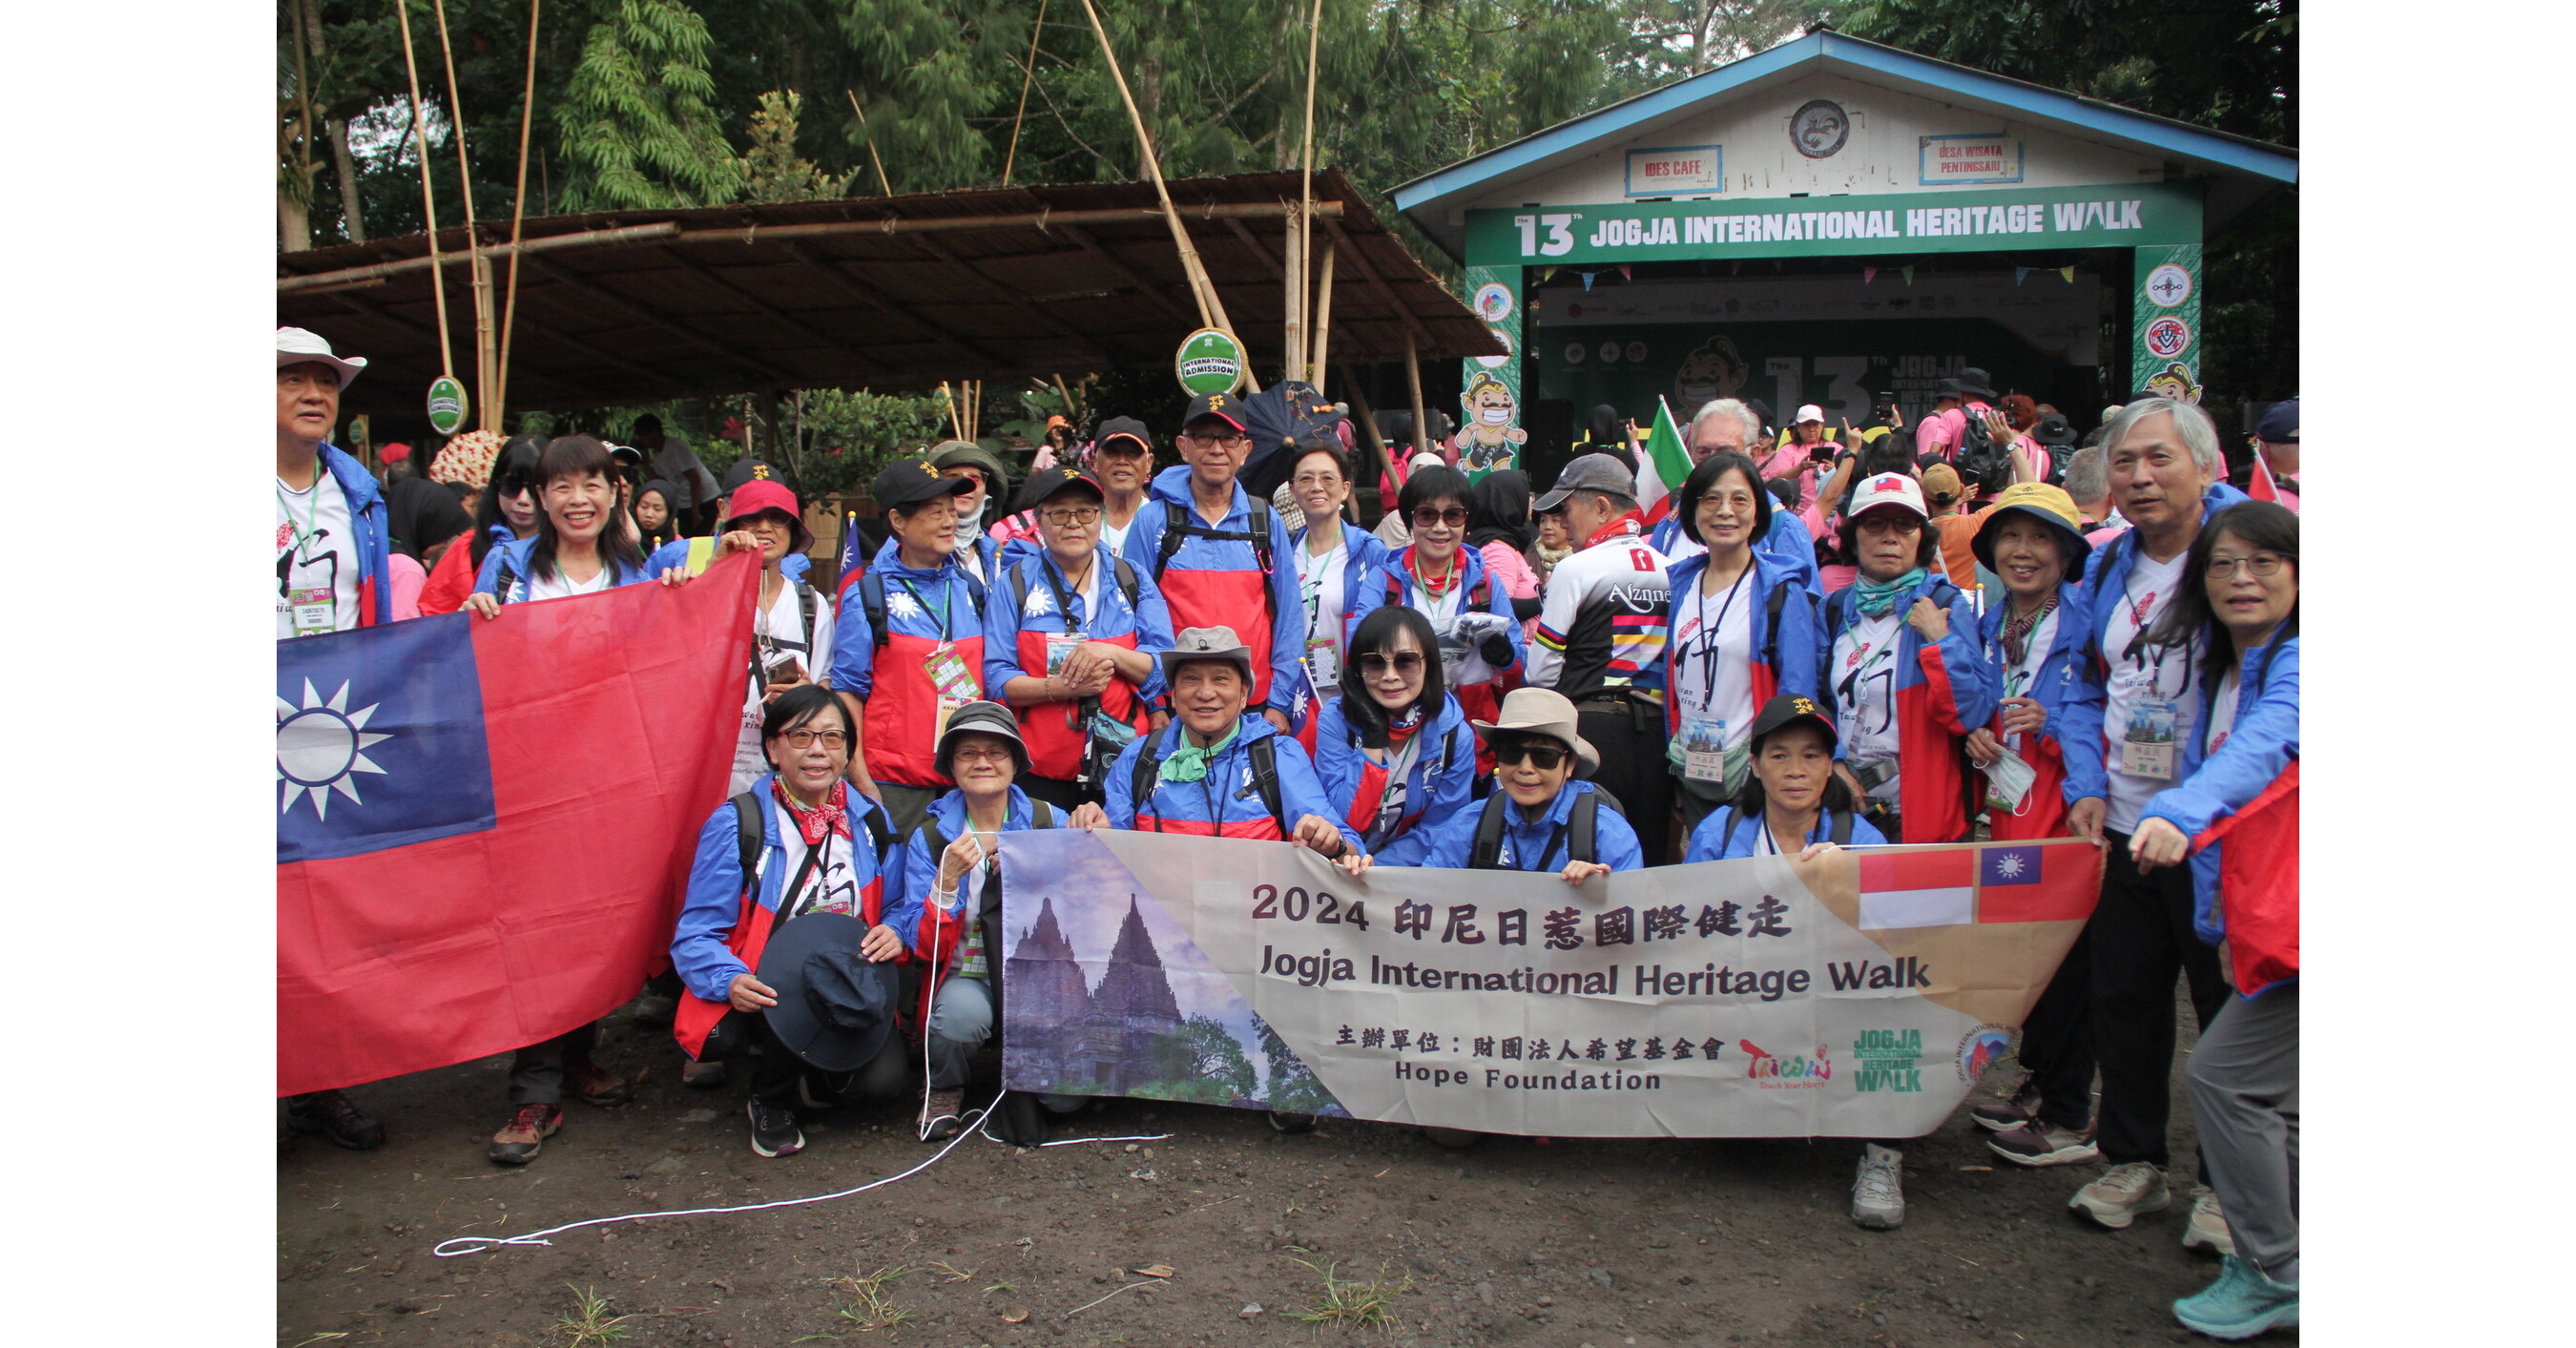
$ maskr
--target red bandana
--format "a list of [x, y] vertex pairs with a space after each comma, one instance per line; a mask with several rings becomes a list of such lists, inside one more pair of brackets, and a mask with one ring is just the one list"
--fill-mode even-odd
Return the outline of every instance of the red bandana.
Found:
[[773, 794], [788, 810], [807, 846], [812, 847], [820, 844], [829, 833], [846, 839], [853, 837], [846, 805], [847, 782], [835, 782], [821, 807], [809, 809], [799, 803], [773, 778]]
[[1460, 559], [1453, 553], [1447, 572], [1436, 578], [1430, 577], [1421, 570], [1419, 556], [1414, 548], [1405, 549], [1405, 565], [1427, 596], [1436, 600], [1457, 584], [1463, 568]]
[[1639, 511], [1631, 510], [1594, 532], [1583, 546], [1587, 548], [1631, 534], [1643, 532], [1643, 514]]

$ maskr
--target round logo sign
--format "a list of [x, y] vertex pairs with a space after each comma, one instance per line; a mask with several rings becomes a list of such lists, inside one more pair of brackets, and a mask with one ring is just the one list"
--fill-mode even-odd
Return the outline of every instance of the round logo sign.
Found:
[[1490, 323], [1500, 323], [1510, 316], [1515, 305], [1510, 288], [1500, 283], [1488, 283], [1477, 290], [1474, 300], [1474, 309], [1479, 316]]
[[2189, 300], [2195, 288], [2191, 272], [2181, 265], [2169, 263], [2160, 265], [2152, 269], [2143, 287], [2145, 295], [2159, 307], [2170, 308], [2179, 307]]
[[1808, 159], [1830, 158], [1845, 146], [1850, 128], [1849, 118], [1842, 106], [1830, 100], [1818, 99], [1803, 104], [1793, 115], [1790, 125], [1790, 138], [1797, 152]]
[[1598, 351], [1598, 359], [1604, 363], [1615, 363], [1620, 359], [1622, 348], [1620, 343], [1614, 340], [1601, 342]]
[[1627, 344], [1624, 354], [1626, 359], [1630, 363], [1642, 363], [1647, 359], [1648, 353], [1647, 345], [1641, 341], [1633, 341]]
[[464, 385], [452, 377], [443, 375], [432, 383], [428, 392], [426, 407], [428, 419], [434, 430], [443, 436], [453, 434], [466, 422], [470, 404]]
[[1501, 355], [1480, 355], [1474, 358], [1485, 369], [1497, 369], [1509, 362], [1512, 358], [1512, 342], [1509, 334], [1499, 328], [1488, 328], [1491, 335], [1504, 346], [1505, 352]]
[[2190, 347], [2192, 340], [2190, 328], [2179, 318], [2167, 316], [2155, 319], [2146, 328], [2144, 340], [2150, 354], [2161, 359], [2170, 359], [2179, 356]]
[[1238, 342], [1222, 329], [1202, 328], [1187, 335], [1176, 354], [1176, 376], [1184, 391], [1193, 395], [1224, 393], [1233, 390], [1240, 381], [1244, 366], [1244, 354]]
[[1582, 364], [1588, 354], [1588, 349], [1585, 343], [1578, 341], [1568, 344], [1564, 351], [1564, 359], [1569, 364]]

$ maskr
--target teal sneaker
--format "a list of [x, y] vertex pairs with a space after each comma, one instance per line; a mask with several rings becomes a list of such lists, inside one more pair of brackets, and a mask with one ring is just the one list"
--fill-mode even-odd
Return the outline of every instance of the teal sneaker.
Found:
[[2253, 1338], [2275, 1328], [2298, 1325], [2298, 1287], [2276, 1283], [2254, 1266], [2233, 1254], [2223, 1255], [2220, 1279], [2202, 1292], [2172, 1303], [2178, 1320], [2186, 1328], [2216, 1339], [2233, 1341]]

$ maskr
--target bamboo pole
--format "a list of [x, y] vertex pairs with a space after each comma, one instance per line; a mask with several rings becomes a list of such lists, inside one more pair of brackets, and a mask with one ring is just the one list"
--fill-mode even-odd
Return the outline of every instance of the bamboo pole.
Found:
[[889, 182], [883, 168], [862, 108], [853, 91], [845, 88], [845, 95], [853, 108], [865, 137], [865, 145], [876, 177], [880, 184], [881, 195], [893, 197]]
[[1309, 367], [1315, 374], [1315, 384], [1321, 390], [1324, 373], [1328, 370], [1327, 359], [1336, 252], [1334, 242], [1328, 239], [1324, 250], [1314, 304], [1312, 351]]
[[1024, 82], [1015, 116], [1001, 185], [1006, 187], [1010, 185], [1015, 158], [1027, 101], [1034, 78], [1034, 59], [1038, 51], [1048, 0], [1040, 0], [1027, 59], [1024, 65]]
[[1303, 366], [1306, 346], [1305, 303], [1305, 260], [1302, 250], [1303, 238], [1294, 208], [1285, 223], [1282, 264], [1283, 310], [1283, 379], [1303, 381], [1305, 377]]
[[[1383, 480], [1391, 484], [1394, 480], [1390, 454], [1364, 391], [1346, 368], [1344, 372], [1345, 389], [1351, 406], [1358, 416], [1375, 472], [1383, 475]], [[1366, 495], [1378, 507], [1373, 513], [1382, 519], [1386, 507], [1374, 486]], [[1373, 527], [1378, 519], [1371, 518], [1364, 521]], [[1362, 494], [1356, 490], [1352, 496], [1355, 503]]]
[[1426, 437], [1426, 409], [1420, 376], [1419, 362], [1414, 338], [1409, 332], [1406, 337], [1406, 372], [1413, 413], [1413, 452], [1418, 454], [1428, 448]]
[[1052, 374], [1051, 378], [1063, 402], [1064, 413], [1069, 425], [1075, 428], [1078, 435], [1080, 419], [1077, 415], [1073, 397], [1061, 374]]
[[497, 414], [506, 401], [512, 338], [514, 326], [524, 205], [524, 191], [533, 109], [533, 91], [536, 68], [538, 24], [542, 0], [531, 0], [531, 16], [516, 186], [514, 190], [509, 273], [503, 315], [497, 386], [492, 402]]
[[[1187, 231], [1171, 201], [1148, 130], [1133, 97], [1092, 0], [1082, 1], [1138, 138], [1141, 158], [1149, 175], [1178, 250], [1183, 270], [1197, 298], [1203, 324], [1221, 329], [1241, 346]], [[1250, 361], [1246, 360], [1244, 372], [1248, 380]]]
[[428, 246], [439, 335], [442, 376], [453, 378], [452, 343], [444, 285], [444, 274], [437, 244], [437, 223], [426, 142], [425, 123], [411, 31], [408, 23], [407, 0], [396, 0], [399, 20], [403, 30], [403, 41], [414, 121], [414, 132], [420, 165]]
[[476, 332], [475, 347], [476, 396], [481, 430], [498, 431], [500, 410], [494, 398], [498, 366], [498, 353], [491, 292], [490, 266], [481, 245], [474, 206], [459, 82], [456, 73], [443, 0], [432, 0], [450, 92], [450, 121], [460, 170], [460, 190], [465, 217], [469, 255], [470, 294], [474, 304]]
[[[1289, 336], [1290, 364], [1305, 379], [1305, 337], [1308, 327], [1312, 241], [1311, 215], [1313, 206], [1312, 175], [1315, 102], [1319, 69], [1320, 23], [1323, 0], [1314, 0], [1310, 17], [1309, 52], [1301, 145], [1301, 188], [1299, 209], [1291, 223], [1295, 248], [1295, 303]], [[1320, 385], [1321, 375], [1319, 366], [1308, 381]]]

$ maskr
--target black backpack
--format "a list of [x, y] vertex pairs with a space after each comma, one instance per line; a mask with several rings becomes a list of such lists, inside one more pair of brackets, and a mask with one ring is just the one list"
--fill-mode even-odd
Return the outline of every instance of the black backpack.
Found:
[[[1140, 610], [1141, 582], [1137, 574], [1125, 559], [1109, 554], [1114, 566], [1114, 580], [1132, 613]], [[1027, 584], [1024, 576], [1015, 567], [1012, 572], [1015, 613], [1024, 612], [1028, 594]], [[1059, 597], [1059, 609], [1063, 607]]]
[[1272, 511], [1265, 500], [1247, 497], [1247, 533], [1213, 528], [1203, 525], [1187, 505], [1166, 501], [1166, 524], [1158, 543], [1153, 573], [1159, 586], [1185, 538], [1194, 536], [1219, 541], [1248, 541], [1253, 548], [1258, 567], [1265, 579], [1263, 590], [1265, 617], [1276, 621], [1276, 592], [1266, 583], [1275, 566], [1270, 534]]
[[[766, 832], [761, 817], [761, 802], [753, 792], [745, 791], [732, 797], [730, 802], [736, 813], [740, 870], [747, 887], [756, 871]], [[880, 870], [897, 840], [885, 823], [882, 809], [854, 808], [852, 813], [863, 820], [878, 858]]]
[[1975, 482], [1977, 495], [1990, 495], [2000, 491], [2011, 481], [2010, 447], [1994, 440], [1980, 416], [1971, 413], [1965, 416], [1963, 434], [1956, 453], [1955, 465], [1962, 476]]
[[[890, 638], [885, 587], [881, 572], [872, 568], [858, 578], [857, 590], [871, 633], [873, 646], [880, 651], [886, 647]], [[985, 588], [972, 574], [960, 572], [966, 582], [974, 607], [979, 615], [988, 600]], [[969, 625], [980, 630], [980, 620]]]
[[[1264, 735], [1247, 746], [1254, 786], [1263, 804], [1276, 824], [1283, 839], [1293, 837], [1291, 821], [1286, 817], [1276, 767], [1276, 745], [1273, 737]], [[1157, 749], [1172, 735], [1181, 733], [1177, 724], [1145, 737], [1131, 774], [1131, 807], [1140, 810], [1150, 799], [1158, 780], [1162, 757]], [[1164, 832], [1158, 813], [1154, 831]]]
[[[1569, 820], [1542, 849], [1538, 860], [1543, 864], [1561, 839], [1566, 847], [1569, 861], [1598, 862], [1597, 836], [1599, 811], [1605, 805], [1624, 819], [1624, 810], [1610, 792], [1596, 784], [1593, 789], [1580, 797], [1570, 811]], [[1497, 790], [1485, 799], [1471, 846], [1467, 867], [1471, 869], [1498, 869], [1506, 809], [1510, 803], [1507, 793]]]

